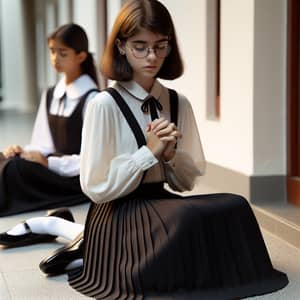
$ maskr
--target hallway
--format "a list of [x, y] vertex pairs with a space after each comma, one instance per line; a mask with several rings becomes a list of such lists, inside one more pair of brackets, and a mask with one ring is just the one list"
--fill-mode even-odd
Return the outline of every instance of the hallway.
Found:
[[[57, 243], [42, 244], [13, 249], [0, 249], [0, 300], [65, 300], [88, 299], [71, 289], [67, 283], [67, 278], [65, 275], [48, 278], [41, 273], [38, 266], [40, 261], [46, 256], [59, 247], [63, 245], [66, 241], [58, 238]], [[275, 268], [287, 273], [290, 283], [287, 287], [276, 293], [258, 297], [247, 298], [249, 299], [264, 300], [298, 300], [300, 293], [300, 250], [266, 231], [263, 231], [265, 241]], [[0, 147], [1, 151], [5, 146], [18, 142], [22, 145], [29, 141], [33, 118], [33, 114], [23, 114], [11, 112], [0, 112], [0, 127], [1, 131], [0, 142]], [[38, 211], [40, 212], [27, 213], [0, 219], [0, 232], [5, 231], [17, 223], [30, 217], [44, 215], [46, 211]], [[77, 222], [83, 223], [87, 212], [88, 204], [76, 206], [71, 208]], [[214, 192], [203, 186], [197, 186], [197, 190], [203, 192]]]

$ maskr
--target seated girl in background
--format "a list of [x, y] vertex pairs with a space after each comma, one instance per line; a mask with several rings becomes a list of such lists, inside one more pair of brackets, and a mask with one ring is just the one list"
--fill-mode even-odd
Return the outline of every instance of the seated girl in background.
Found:
[[31, 143], [23, 148], [17, 144], [6, 148], [0, 156], [0, 216], [4, 216], [31, 211], [72, 205], [90, 201], [82, 192], [79, 181], [79, 158], [83, 118], [88, 101], [98, 93], [98, 82], [92, 54], [88, 51], [88, 38], [83, 28], [75, 24], [66, 24], [56, 29], [48, 38], [48, 45], [50, 52], [50, 59], [55, 71], [64, 75], [58, 83], [43, 93], [36, 118], [32, 134]]

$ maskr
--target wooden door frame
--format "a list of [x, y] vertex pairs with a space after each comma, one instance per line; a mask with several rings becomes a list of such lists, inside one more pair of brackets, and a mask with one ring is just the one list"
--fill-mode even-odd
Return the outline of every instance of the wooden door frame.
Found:
[[300, 206], [300, 185], [299, 175], [299, 164], [300, 154], [298, 154], [299, 144], [298, 126], [299, 110], [299, 106], [300, 92], [299, 81], [300, 83], [300, 76], [299, 72], [300, 68], [300, 30], [299, 23], [300, 11], [300, 4], [299, 0], [288, 0], [288, 21], [287, 38], [288, 36], [287, 45], [287, 121], [288, 119], [287, 126], [287, 195], [288, 201]]

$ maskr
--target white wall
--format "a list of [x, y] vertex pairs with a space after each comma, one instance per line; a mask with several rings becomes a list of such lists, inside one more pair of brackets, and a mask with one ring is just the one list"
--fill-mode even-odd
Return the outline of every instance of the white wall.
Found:
[[208, 160], [225, 167], [247, 174], [252, 174], [253, 166], [253, 130], [252, 126], [253, 114], [252, 104], [253, 98], [253, 39], [254, 17], [254, 2], [251, 0], [244, 1], [236, 0], [226, 0], [221, 2], [221, 85], [220, 89], [221, 105], [221, 116], [219, 122], [206, 122], [206, 133]]
[[176, 88], [187, 96], [192, 103], [198, 123], [207, 160], [215, 164], [249, 175], [268, 175], [285, 174], [285, 150], [286, 146], [285, 139], [285, 30], [286, 0], [221, 0], [221, 116], [219, 120], [208, 120], [206, 115], [207, 103], [207, 88], [211, 84], [207, 81], [206, 62], [211, 54], [206, 48], [207, 41], [206, 26], [211, 22], [206, 17], [207, 1], [213, 0], [189, 0], [189, 10], [180, 0], [164, 0], [163, 2], [169, 9], [173, 17], [186, 66], [185, 75], [174, 82], [167, 84]]
[[110, 31], [112, 23], [121, 6], [121, 0], [107, 1], [107, 8], [106, 10], [108, 14], [107, 17], [108, 28], [103, 28], [103, 25], [105, 25], [105, 20], [99, 20], [105, 15], [106, 11], [99, 11], [105, 8], [105, 0], [74, 0], [73, 4], [74, 6], [74, 21], [84, 27], [88, 35], [90, 47], [90, 52], [92, 52], [94, 56], [95, 65], [98, 72], [98, 77], [100, 82], [100, 86], [104, 88], [105, 81], [102, 77], [99, 70], [99, 62], [101, 58], [105, 43], [106, 39], [106, 30]]
[[24, 79], [25, 70], [25, 66], [24, 62], [26, 58], [23, 50], [24, 44], [23, 35], [23, 19], [21, 11], [21, 0], [1, 0], [0, 2], [2, 15], [1, 16], [2, 20], [1, 29], [1, 52], [3, 88], [3, 100], [0, 104], [0, 107], [5, 108], [13, 108], [17, 107], [21, 110], [26, 110], [26, 104], [30, 101], [26, 100], [27, 92]]
[[107, 13], [108, 11], [107, 20], [107, 26], [108, 32], [109, 34], [111, 30], [114, 22], [117, 16], [118, 12], [119, 12], [122, 5], [122, 0], [115, 0], [113, 1], [107, 1]]
[[60, 25], [71, 22], [72, 20], [72, 13], [73, 13], [70, 9], [70, 0], [59, 0], [57, 4], [58, 6], [58, 18], [57, 16], [58, 21], [58, 25]]
[[97, 7], [96, 2], [98, 0], [73, 0], [73, 21], [83, 27], [87, 33], [89, 40], [89, 46], [90, 50], [92, 53], [96, 53], [98, 45], [97, 44], [97, 39], [96, 39], [98, 31], [97, 30], [97, 12], [95, 8]]
[[248, 174], [252, 173], [252, 119], [253, 79], [253, 28], [254, 4], [252, 0], [243, 1], [237, 0], [223, 0], [221, 10], [221, 119], [217, 121], [206, 120], [206, 90], [207, 86], [206, 77], [206, 59], [208, 54], [206, 48], [206, 0], [190, 0], [188, 13], [181, 13], [186, 9], [181, 0], [166, 0], [162, 1], [169, 9], [173, 17], [186, 67], [184, 76], [169, 85], [175, 87], [187, 96], [192, 103], [198, 123], [207, 160], [219, 165]]
[[254, 135], [253, 147], [254, 151], [253, 173], [261, 175], [272, 174], [286, 174], [286, 70], [286, 15], [287, 1], [283, 0], [255, 0], [255, 29], [254, 52], [254, 97], [253, 101], [254, 107], [254, 123], [253, 121]]
[[166, 85], [175, 89], [186, 96], [192, 104], [197, 121], [207, 159], [209, 156], [207, 149], [208, 145], [205, 136], [205, 127], [203, 121], [206, 117], [206, 40], [206, 26], [206, 0], [189, 0], [189, 8], [180, 0], [162, 0], [161, 2], [167, 7], [171, 14], [174, 24], [180, 49], [184, 63], [185, 71], [182, 77], [173, 81], [165, 81]]

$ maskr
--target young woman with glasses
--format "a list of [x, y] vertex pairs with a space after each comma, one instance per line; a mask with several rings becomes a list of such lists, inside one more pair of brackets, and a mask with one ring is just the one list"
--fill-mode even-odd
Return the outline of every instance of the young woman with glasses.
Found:
[[198, 195], [185, 197], [168, 191], [163, 187], [165, 182], [173, 191], [180, 192], [193, 189], [196, 177], [204, 174], [205, 161], [194, 115], [189, 101], [182, 95], [165, 87], [157, 78], [174, 80], [184, 72], [172, 19], [166, 7], [157, 0], [131, 0], [124, 5], [115, 22], [103, 55], [101, 69], [104, 76], [116, 82], [113, 87], [97, 95], [89, 105], [83, 130], [81, 170], [81, 183], [83, 190], [92, 201], [85, 225], [84, 239], [83, 269], [69, 275], [70, 284], [78, 291], [88, 296], [101, 299], [230, 299], [271, 292], [288, 284], [286, 275], [273, 269], [259, 228], [254, 215], [247, 201], [241, 195], [227, 194]]
[[[158, 0], [132, 0], [125, 3], [115, 22], [103, 55], [101, 69], [104, 76], [116, 82], [113, 87], [101, 92], [89, 103], [83, 129], [80, 171], [81, 186], [92, 202], [86, 220], [83, 239], [83, 267], [69, 273], [69, 282], [78, 292], [97, 299], [232, 299], [267, 293], [280, 289], [288, 283], [287, 276], [273, 268], [259, 228], [254, 215], [247, 201], [240, 195], [222, 193], [205, 195], [185, 196], [165, 190], [165, 184], [176, 193], [191, 190], [197, 177], [204, 174], [205, 162], [196, 122], [190, 102], [182, 95], [164, 86], [157, 78], [173, 80], [183, 74], [183, 67], [172, 19], [166, 7]], [[65, 248], [55, 254], [55, 259], [67, 256]]]

